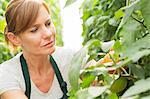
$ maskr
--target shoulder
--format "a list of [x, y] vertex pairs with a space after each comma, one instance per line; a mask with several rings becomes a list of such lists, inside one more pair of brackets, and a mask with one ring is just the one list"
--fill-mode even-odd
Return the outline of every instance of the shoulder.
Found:
[[75, 52], [73, 49], [64, 47], [56, 47], [55, 52], [51, 55], [57, 60], [59, 61], [57, 62], [61, 62], [62, 65], [64, 62], [68, 62], [71, 61], [72, 57], [74, 56]]
[[52, 54], [63, 55], [72, 55], [76, 52], [72, 49], [67, 47], [60, 47], [56, 46], [55, 52]]
[[20, 63], [19, 59], [20, 53], [13, 58], [9, 60], [4, 62], [5, 63], [0, 64], [0, 80], [1, 78], [0, 83], [0, 94], [1, 94], [6, 91], [14, 89], [20, 89], [20, 85], [19, 84], [20, 78], [22, 78], [21, 73], [20, 75], [21, 71]]
[[14, 57], [11, 59], [6, 61], [1, 64], [0, 65], [0, 70], [1, 70], [0, 74], [6, 72], [7, 71], [11, 72], [9, 71], [16, 71], [18, 67], [19, 64], [20, 66], [20, 62], [19, 58], [21, 54], [20, 52], [19, 54], [18, 54]]
[[0, 63], [1, 67], [5, 66], [5, 67], [9, 66], [13, 67], [11, 66], [15, 66], [11, 64], [18, 64], [19, 58], [21, 54], [20, 52], [19, 54], [18, 54], [14, 57], [9, 60], [6, 61], [1, 64]]

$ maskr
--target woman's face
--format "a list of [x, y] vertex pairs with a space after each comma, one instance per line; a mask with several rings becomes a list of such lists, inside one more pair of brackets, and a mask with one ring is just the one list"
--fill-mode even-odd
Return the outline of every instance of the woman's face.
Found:
[[56, 33], [54, 25], [52, 22], [52, 19], [51, 21], [50, 16], [48, 12], [44, 6], [43, 5], [40, 9], [39, 13], [35, 22], [31, 27], [24, 32], [19, 34], [18, 36], [23, 52], [30, 53], [28, 54], [43, 55], [52, 54], [55, 50], [55, 35]]

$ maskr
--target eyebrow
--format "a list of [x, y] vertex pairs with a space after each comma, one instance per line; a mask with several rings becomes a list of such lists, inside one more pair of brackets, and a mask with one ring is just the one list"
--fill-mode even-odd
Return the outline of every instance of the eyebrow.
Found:
[[[40, 26], [40, 24], [33, 24], [30, 28], [37, 26]], [[43, 23], [46, 23], [52, 19], [49, 17], [48, 17], [46, 21]]]
[[50, 19], [52, 18], [46, 18], [48, 19], [44, 22], [46, 23], [52, 20]]

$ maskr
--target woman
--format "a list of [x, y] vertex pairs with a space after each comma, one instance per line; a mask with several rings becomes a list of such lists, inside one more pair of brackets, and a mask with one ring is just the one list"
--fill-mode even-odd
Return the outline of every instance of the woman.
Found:
[[[22, 50], [22, 53], [20, 53], [13, 58], [1, 64], [0, 69], [0, 95], [1, 99], [25, 99], [29, 98], [34, 99], [57, 99], [62, 98], [66, 99], [67, 97], [66, 93], [67, 93], [66, 83], [63, 81], [66, 81], [69, 86], [67, 75], [67, 66], [73, 55], [70, 51], [63, 48], [55, 48], [55, 37], [56, 33], [55, 28], [52, 21], [50, 17], [50, 13], [47, 6], [43, 0], [11, 0], [8, 6], [5, 14], [7, 25], [5, 29], [5, 37], [8, 43], [14, 46], [21, 46]], [[57, 65], [59, 68], [58, 70]]]

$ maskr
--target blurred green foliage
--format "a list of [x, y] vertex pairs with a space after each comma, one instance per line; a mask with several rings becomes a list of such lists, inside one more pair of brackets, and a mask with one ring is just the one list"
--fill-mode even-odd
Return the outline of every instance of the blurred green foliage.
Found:
[[9, 0], [0, 0], [0, 63], [1, 63], [13, 57], [14, 56], [12, 52], [11, 52], [7, 46], [5, 41], [3, 32], [6, 24], [5, 21], [4, 15], [6, 8], [7, 5]]

